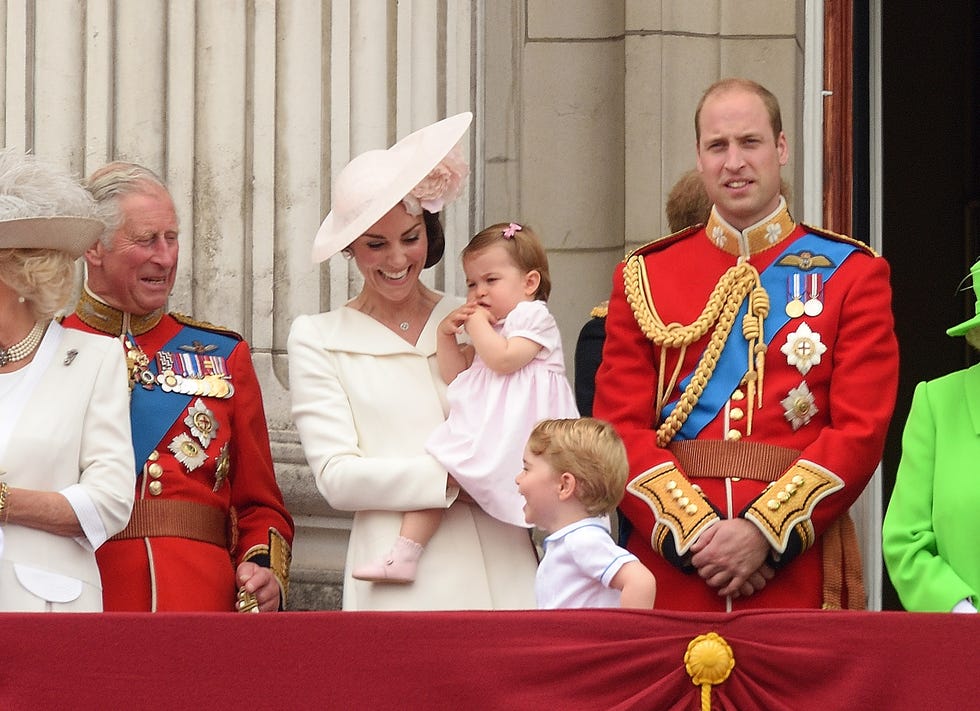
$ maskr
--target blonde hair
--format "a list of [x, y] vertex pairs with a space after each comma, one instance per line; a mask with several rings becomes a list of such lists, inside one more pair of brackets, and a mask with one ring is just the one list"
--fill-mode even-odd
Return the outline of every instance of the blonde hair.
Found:
[[50, 319], [67, 305], [72, 295], [75, 277], [75, 259], [67, 253], [59, 250], [15, 248], [0, 250], [0, 280], [27, 301], [36, 320]]
[[510, 232], [511, 223], [497, 223], [486, 228], [472, 238], [460, 254], [463, 261], [496, 244], [504, 246], [515, 265], [525, 273], [537, 271], [540, 276], [540, 281], [534, 296], [536, 300], [547, 301], [550, 295], [551, 283], [547, 254], [535, 232], [528, 225], [519, 226], [513, 232], [513, 237], [504, 236], [505, 231]]
[[620, 437], [608, 422], [590, 417], [573, 419], [542, 420], [533, 428], [527, 444], [528, 450], [536, 456], [541, 456], [557, 473], [569, 472], [576, 480], [576, 495], [591, 516], [611, 513], [619, 503], [623, 496], [629, 469], [625, 447]]

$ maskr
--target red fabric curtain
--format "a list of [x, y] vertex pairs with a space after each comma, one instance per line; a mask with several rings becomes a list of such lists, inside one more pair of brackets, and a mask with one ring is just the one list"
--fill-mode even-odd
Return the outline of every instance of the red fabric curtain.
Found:
[[980, 618], [963, 615], [798, 611], [745, 612], [732, 614], [575, 610], [567, 611], [391, 613], [293, 612], [275, 615], [196, 614], [0, 615], [0, 709], [88, 708], [153, 709], [163, 708], [256, 709], [260, 708], [589, 709], [700, 710], [702, 696], [685, 669], [684, 654], [693, 638], [715, 631], [731, 646], [735, 664], [728, 679], [710, 690], [712, 710], [793, 710], [975, 708], [980, 704], [977, 660], [980, 656]]

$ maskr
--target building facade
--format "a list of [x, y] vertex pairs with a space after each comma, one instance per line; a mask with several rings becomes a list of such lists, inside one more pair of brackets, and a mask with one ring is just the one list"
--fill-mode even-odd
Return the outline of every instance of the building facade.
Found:
[[[780, 97], [792, 157], [784, 177], [792, 184], [796, 215], [820, 223], [822, 177], [820, 173], [823, 3], [812, 0], [398, 0], [5, 0], [0, 7], [5, 22], [0, 33], [0, 129], [5, 145], [26, 148], [83, 176], [110, 159], [134, 160], [159, 172], [171, 187], [181, 221], [181, 265], [170, 308], [238, 330], [250, 341], [264, 394], [278, 476], [296, 523], [291, 608], [320, 609], [336, 607], [351, 515], [332, 510], [317, 492], [290, 419], [285, 338], [295, 315], [337, 307], [359, 288], [359, 274], [341, 258], [317, 266], [309, 260], [313, 234], [329, 209], [331, 175], [363, 150], [387, 146], [419, 126], [466, 109], [476, 113], [466, 148], [473, 169], [468, 190], [446, 213], [447, 258], [426, 277], [433, 287], [459, 294], [465, 292], [456, 253], [486, 223], [514, 220], [534, 225], [548, 247], [554, 281], [552, 304], [569, 354], [592, 305], [607, 297], [614, 266], [627, 250], [667, 232], [663, 202], [675, 179], [694, 165], [693, 111], [704, 88], [725, 75], [751, 76]], [[873, 575], [880, 576], [874, 545], [880, 501], [860, 517]]]

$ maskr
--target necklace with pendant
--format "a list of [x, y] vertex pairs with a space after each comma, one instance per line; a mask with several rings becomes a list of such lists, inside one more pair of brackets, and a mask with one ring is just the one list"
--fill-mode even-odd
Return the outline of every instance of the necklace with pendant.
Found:
[[0, 367], [22, 360], [32, 354], [39, 344], [42, 339], [45, 329], [45, 323], [41, 321], [36, 321], [32, 329], [25, 338], [6, 349], [0, 347]]

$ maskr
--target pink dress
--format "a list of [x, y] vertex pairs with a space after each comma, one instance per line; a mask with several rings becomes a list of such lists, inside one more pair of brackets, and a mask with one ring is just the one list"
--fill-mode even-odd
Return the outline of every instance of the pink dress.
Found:
[[477, 354], [470, 368], [460, 373], [448, 387], [447, 394], [450, 410], [447, 420], [435, 430], [426, 443], [426, 450], [434, 456], [485, 511], [503, 522], [526, 527], [523, 511], [524, 500], [513, 481], [522, 469], [523, 451], [530, 432], [540, 419], [579, 418], [573, 392], [565, 374], [564, 360], [558, 326], [543, 301], [521, 302], [495, 329], [505, 338], [520, 336], [540, 344], [542, 348], [531, 362], [512, 374], [502, 375], [491, 370]]

